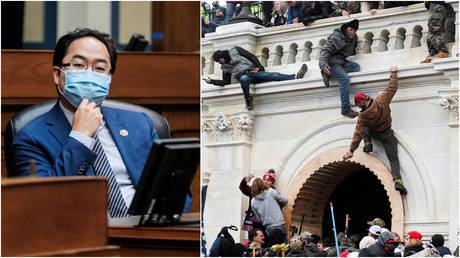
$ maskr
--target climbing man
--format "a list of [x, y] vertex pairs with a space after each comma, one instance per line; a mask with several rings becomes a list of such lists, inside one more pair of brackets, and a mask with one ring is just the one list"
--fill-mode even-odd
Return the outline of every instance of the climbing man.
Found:
[[402, 194], [407, 194], [407, 191], [403, 185], [401, 179], [397, 145], [397, 140], [391, 127], [391, 112], [389, 105], [398, 88], [397, 71], [397, 66], [390, 67], [391, 73], [389, 86], [374, 99], [364, 93], [360, 92], [355, 95], [355, 105], [361, 108], [357, 121], [357, 123], [349, 151], [345, 154], [347, 159], [352, 158], [354, 152], [358, 147], [360, 142], [364, 137], [365, 145], [365, 152], [372, 152], [372, 145], [371, 138], [381, 142], [390, 163], [392, 176], [395, 183], [395, 189]]

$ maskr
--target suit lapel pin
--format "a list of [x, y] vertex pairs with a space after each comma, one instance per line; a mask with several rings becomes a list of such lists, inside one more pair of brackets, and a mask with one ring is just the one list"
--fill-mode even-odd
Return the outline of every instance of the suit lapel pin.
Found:
[[121, 129], [123, 130], [119, 130], [121, 131], [119, 132], [121, 136], [127, 136], [128, 135], [128, 131], [124, 129]]

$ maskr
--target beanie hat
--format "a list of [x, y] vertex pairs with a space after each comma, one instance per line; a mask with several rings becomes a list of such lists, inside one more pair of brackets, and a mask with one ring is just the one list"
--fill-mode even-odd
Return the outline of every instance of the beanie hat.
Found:
[[[359, 93], [355, 94], [354, 98], [355, 102], [355, 105], [357, 105], [360, 101], [364, 99], [364, 96], [365, 94], [361, 92], [357, 92]], [[379, 218], [375, 219], [374, 220], [374, 221], [368, 222], [369, 225], [380, 225], [378, 224], [374, 224], [374, 222]], [[385, 223], [382, 224], [385, 225]]]
[[268, 176], [268, 181], [269, 179], [272, 183], [273, 184], [274, 184], [276, 179], [275, 176], [275, 171], [272, 169], [271, 169], [265, 173], [263, 177], [263, 179], [266, 179]]
[[420, 240], [422, 239], [422, 235], [419, 232], [415, 231], [410, 231], [412, 232], [408, 232], [408, 235], [410, 239], [414, 239], [418, 240], [416, 239]]
[[359, 21], [356, 19], [353, 20], [349, 22], [344, 24], [343, 27], [345, 29], [349, 27], [351, 27], [353, 29], [358, 30], [359, 28]]
[[444, 244], [444, 238], [443, 236], [439, 234], [434, 234], [436, 235], [433, 235], [431, 239], [431, 243], [432, 243], [434, 247], [442, 247]]

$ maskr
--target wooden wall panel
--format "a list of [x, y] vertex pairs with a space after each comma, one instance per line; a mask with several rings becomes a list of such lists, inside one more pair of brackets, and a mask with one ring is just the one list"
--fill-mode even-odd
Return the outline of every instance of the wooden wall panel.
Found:
[[[200, 137], [200, 132], [199, 53], [145, 53], [120, 52], [116, 70], [112, 82], [109, 98], [136, 104], [152, 109], [167, 118], [171, 129], [172, 138], [187, 137]], [[31, 105], [57, 98], [57, 93], [52, 77], [52, 51], [10, 50], [2, 50], [1, 88], [2, 98], [1, 124], [2, 134], [2, 169], [1, 176], [6, 177], [3, 143], [3, 136], [7, 121], [18, 112]], [[200, 193], [200, 174], [198, 170], [192, 183], [192, 191], [193, 199], [191, 212], [199, 212], [200, 203], [199, 199]]]
[[200, 3], [197, 1], [154, 1], [152, 4], [152, 32], [159, 32], [164, 34], [164, 39], [160, 40], [155, 40], [153, 44], [153, 51], [167, 51], [190, 52], [194, 52], [199, 53], [200, 47], [200, 30], [201, 26], [200, 13]]

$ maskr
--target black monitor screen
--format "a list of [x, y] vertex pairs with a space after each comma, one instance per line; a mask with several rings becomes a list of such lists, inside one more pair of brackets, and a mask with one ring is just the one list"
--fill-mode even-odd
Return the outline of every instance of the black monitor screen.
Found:
[[200, 144], [198, 138], [177, 138], [173, 139], [166, 139], [156, 140], [151, 150], [128, 213], [135, 215], [141, 215], [152, 214], [165, 215], [171, 218], [176, 215], [180, 216], [184, 206], [186, 195], [189, 189], [200, 160]]

